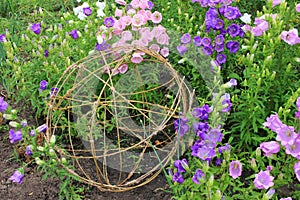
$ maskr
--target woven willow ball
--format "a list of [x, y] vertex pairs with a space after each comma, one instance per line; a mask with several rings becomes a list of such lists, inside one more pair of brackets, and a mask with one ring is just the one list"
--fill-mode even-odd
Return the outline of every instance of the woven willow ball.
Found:
[[[129, 47], [118, 47], [91, 55], [67, 68], [57, 85], [58, 90], [57, 94], [52, 96], [49, 104], [47, 124], [49, 128], [46, 137], [47, 142], [53, 134], [63, 138], [64, 143], [57, 145], [58, 158], [65, 157], [73, 163], [75, 169], [70, 169], [64, 166], [67, 171], [80, 178], [83, 182], [96, 187], [102, 191], [111, 191], [118, 192], [132, 189], [143, 185], [154, 179], [162, 171], [162, 166], [166, 166], [177, 151], [184, 151], [177, 146], [185, 146], [182, 138], [178, 139], [174, 129], [173, 122], [180, 115], [184, 115], [191, 109], [193, 98], [193, 93], [184, 81], [167, 61], [160, 55], [148, 49]], [[134, 52], [144, 53], [142, 62], [136, 65], [129, 60]]]

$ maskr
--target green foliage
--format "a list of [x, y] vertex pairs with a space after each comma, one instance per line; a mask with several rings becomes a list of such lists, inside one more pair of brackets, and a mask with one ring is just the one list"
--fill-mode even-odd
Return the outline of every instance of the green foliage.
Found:
[[[239, 52], [236, 56], [232, 58], [232, 62], [237, 61], [238, 69], [234, 69], [235, 65], [228, 64], [228, 77], [233, 78], [235, 75], [240, 81], [238, 89], [233, 91], [234, 95], [232, 99], [234, 109], [229, 119], [228, 123], [230, 124], [232, 133], [236, 139], [233, 144], [237, 144], [239, 148], [246, 147], [250, 150], [261, 142], [270, 138], [261, 125], [271, 113], [277, 110], [288, 100], [288, 96], [300, 86], [298, 69], [298, 65], [292, 58], [296, 57], [300, 53], [299, 48], [294, 48], [280, 40], [280, 33], [285, 30], [289, 30], [293, 26], [296, 16], [296, 12], [287, 12], [292, 9], [282, 5], [278, 8], [264, 7], [263, 12], [259, 12], [257, 17], [274, 13], [278, 16], [274, 21], [271, 17], [265, 17], [269, 24], [269, 29], [260, 37], [254, 37], [248, 33], [244, 40], [244, 49]], [[235, 74], [229, 74], [232, 69]]]
[[[216, 102], [210, 101], [214, 93], [224, 94], [227, 90], [230, 94], [233, 105], [230, 116], [224, 121], [225, 115], [213, 111], [210, 123], [215, 127], [220, 124], [224, 125], [225, 137], [222, 143], [229, 142], [233, 147], [231, 152], [224, 156], [222, 165], [218, 167], [202, 162], [186, 153], [190, 165], [185, 176], [186, 181], [182, 184], [171, 183], [172, 177], [167, 175], [168, 180], [175, 199], [221, 199], [222, 195], [227, 199], [265, 199], [266, 190], [259, 190], [254, 187], [253, 180], [258, 172], [266, 169], [266, 165], [273, 166], [271, 173], [274, 177], [275, 199], [286, 197], [283, 190], [293, 184], [296, 188], [300, 188], [292, 168], [297, 159], [285, 154], [283, 146], [279, 153], [270, 157], [262, 156], [258, 147], [261, 142], [275, 140], [275, 133], [265, 129], [263, 125], [267, 117], [276, 111], [284, 123], [295, 126], [295, 130], [299, 130], [299, 122], [293, 118], [296, 100], [300, 95], [300, 85], [299, 62], [294, 61], [300, 54], [299, 44], [292, 47], [280, 38], [280, 33], [295, 28], [299, 29], [300, 23], [299, 13], [294, 12], [296, 1], [290, 0], [274, 7], [267, 1], [239, 1], [233, 2], [239, 7], [241, 12], [251, 14], [253, 19], [264, 15], [269, 24], [268, 30], [261, 36], [255, 37], [248, 31], [241, 41], [241, 47], [237, 54], [230, 54], [226, 49], [227, 61], [220, 74], [212, 76], [204, 76], [211, 72], [210, 63], [206, 63], [209, 68], [201, 69], [197, 68], [201, 63], [191, 59], [178, 63], [182, 58], [175, 52], [170, 52], [169, 60], [180, 75], [184, 76], [196, 93], [197, 99], [202, 103], [212, 102], [213, 107], [218, 109], [222, 107], [220, 100]], [[49, 96], [50, 88], [55, 86], [63, 74], [67, 67], [85, 57], [93, 50], [96, 43], [96, 34], [104, 19], [96, 17], [96, 12], [90, 17], [84, 20], [79, 20], [73, 13], [73, 8], [78, 4], [74, 1], [62, 0], [58, 1], [54, 0], [43, 1], [37, 0], [26, 1], [2, 0], [0, 4], [0, 18], [1, 22], [0, 33], [6, 33], [7, 42], [0, 44], [0, 81], [14, 101], [26, 101], [36, 112], [37, 117], [46, 115], [46, 100]], [[78, 178], [65, 170], [62, 166], [73, 169], [72, 163], [68, 160], [68, 153], [64, 152], [67, 158], [58, 156], [54, 144], [38, 143], [36, 138], [27, 136], [23, 140], [23, 144], [17, 147], [24, 150], [24, 144], [33, 144], [35, 162], [44, 174], [43, 178], [56, 177], [62, 182], [59, 193], [60, 199], [74, 200], [82, 199], [83, 187], [77, 187]], [[156, 9], [162, 12], [163, 16], [162, 25], [169, 31], [214, 37], [214, 33], [207, 33], [203, 31], [206, 8], [202, 8], [188, 0], [178, 0], [174, 1], [162, 0], [154, 2]], [[143, 95], [136, 95], [132, 97], [137, 108], [150, 109], [139, 102], [145, 100], [156, 103], [166, 96], [165, 92], [157, 93], [151, 92]], [[68, 119], [62, 111], [53, 116], [53, 120], [59, 119], [61, 129], [56, 138], [59, 142], [66, 142], [69, 138], [65, 135]], [[231, 160], [240, 160], [243, 164], [243, 176], [234, 180], [228, 175], [228, 167]], [[82, 119], [75, 127], [71, 127], [71, 137], [82, 137], [86, 139], [87, 128], [80, 125], [88, 123]], [[127, 90], [139, 92], [152, 89], [157, 86], [151, 82], [142, 87], [129, 82]], [[196, 169], [202, 169], [205, 175], [198, 186], [191, 179]], [[234, 77], [238, 82], [238, 86], [234, 88], [221, 88], [222, 80], [226, 81]], [[33, 33], [30, 29], [31, 23], [41, 23], [42, 29], [40, 34]], [[47, 80], [49, 84], [48, 88], [42, 92], [38, 90], [40, 80]], [[105, 119], [106, 112], [99, 106], [97, 115], [98, 119]], [[112, 132], [115, 126], [115, 122], [112, 118], [106, 126], [108, 132]], [[79, 39], [73, 39], [68, 33], [76, 28], [79, 32]], [[73, 82], [75, 77], [71, 77], [69, 82], [61, 89], [63, 93]], [[138, 116], [135, 121], [143, 119], [139, 111], [132, 109], [132, 113]], [[299, 200], [299, 191], [295, 190], [289, 195]], [[106, 7], [107, 16], [113, 15], [113, 9]], [[156, 79], [159, 72], [153, 72], [151, 78]], [[95, 7], [96, 0], [89, 1], [90, 5]], [[25, 127], [24, 132], [28, 133], [32, 127]], [[45, 49], [49, 51], [49, 57], [44, 56]], [[171, 43], [175, 45], [180, 42], [174, 39]], [[121, 142], [127, 144], [126, 138], [122, 138]], [[162, 104], [169, 105], [168, 98]], [[8, 126], [0, 126], [4, 130], [8, 130]], [[277, 13], [276, 20], [270, 16]], [[15, 113], [11, 120], [17, 120]], [[111, 96], [110, 90], [104, 95]], [[175, 97], [171, 94], [167, 97], [171, 99]], [[99, 84], [99, 90], [104, 85]]]

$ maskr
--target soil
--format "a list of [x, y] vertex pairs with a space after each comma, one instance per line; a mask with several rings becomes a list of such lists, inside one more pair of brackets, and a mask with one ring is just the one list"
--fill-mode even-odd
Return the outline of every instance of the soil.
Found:
[[[1, 152], [0, 161], [0, 195], [1, 199], [12, 200], [53, 200], [59, 199], [58, 192], [59, 192], [60, 182], [56, 179], [47, 178], [46, 180], [42, 180], [43, 174], [40, 173], [35, 165], [30, 165], [25, 168], [23, 182], [22, 184], [12, 183], [9, 178], [22, 164], [22, 160], [17, 158], [17, 154], [12, 144], [10, 144], [9, 137], [8, 128], [5, 128], [9, 122], [3, 121], [2, 125], [0, 125], [0, 148]], [[87, 189], [81, 194], [84, 200], [129, 200], [167, 200], [171, 199], [171, 195], [168, 189], [168, 185], [165, 177], [162, 173], [149, 183], [141, 187], [129, 191], [116, 193], [110, 192], [102, 192], [95, 187], [84, 187]], [[20, 113], [20, 115], [24, 114], [24, 117], [33, 116], [35, 115], [32, 111], [23, 109]], [[25, 106], [19, 104], [12, 107], [19, 110]], [[36, 120], [30, 119], [28, 123], [34, 124]], [[6, 98], [10, 105], [12, 105]]]
[[[0, 193], [1, 199], [12, 200], [43, 200], [58, 199], [58, 193], [60, 184], [58, 180], [49, 178], [43, 181], [42, 176], [36, 169], [36, 166], [30, 166], [25, 169], [25, 176], [21, 185], [14, 183], [7, 179], [21, 166], [21, 161], [15, 159], [14, 148], [12, 144], [10, 144], [8, 137], [8, 132], [4, 133], [0, 131], [0, 147], [1, 151], [0, 164]], [[114, 199], [123, 200], [155, 200], [159, 199], [163, 200], [167, 200], [171, 199], [171, 195], [165, 191], [167, 188], [167, 184], [166, 179], [162, 173], [155, 179], [146, 185], [136, 189], [129, 191], [119, 193], [105, 192], [100, 192], [97, 188], [93, 187], [86, 191], [83, 195], [85, 200], [116, 200]]]

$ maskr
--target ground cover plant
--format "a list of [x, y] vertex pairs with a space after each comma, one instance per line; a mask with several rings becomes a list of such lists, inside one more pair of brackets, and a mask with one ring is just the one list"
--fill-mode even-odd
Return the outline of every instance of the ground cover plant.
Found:
[[[126, 0], [104, 1], [91, 0], [83, 1], [78, 0], [46, 1], [17, 1], [3, 0], [0, 5], [1, 20], [0, 35], [1, 84], [4, 88], [0, 98], [0, 121], [3, 143], [10, 143], [14, 148], [13, 158], [19, 160], [19, 167], [11, 174], [6, 174], [6, 179], [22, 187], [22, 183], [26, 178], [26, 170], [31, 166], [35, 166], [43, 174], [43, 178], [52, 177], [60, 183], [57, 193], [59, 199], [85, 199], [84, 194], [88, 192], [88, 188], [76, 174], [75, 160], [67, 144], [90, 136], [84, 126], [76, 127], [73, 123], [77, 119], [70, 118], [63, 109], [51, 116], [61, 131], [48, 135], [54, 125], [49, 124], [49, 111], [54, 100], [60, 102], [60, 94], [67, 94], [62, 97], [68, 99], [69, 91], [77, 77], [71, 75], [64, 79], [63, 86], [58, 84], [73, 64], [89, 56], [106, 53], [112, 48], [138, 46], [133, 52], [125, 51], [127, 58], [122, 60], [119, 51], [111, 59], [122, 63], [116, 67], [110, 64], [103, 68], [103, 82], [97, 85], [96, 93], [104, 99], [114, 95], [114, 89], [102, 91], [109, 81], [116, 83], [140, 65], [154, 60], [151, 55], [157, 56], [162, 60], [168, 61], [193, 91], [197, 104], [191, 104], [190, 112], [183, 112], [181, 104], [173, 112], [168, 142], [174, 139], [178, 148], [170, 163], [165, 166], [161, 165], [168, 187], [164, 189], [167, 198], [182, 199], [299, 199], [300, 163], [300, 122], [300, 39], [298, 34], [300, 18], [300, 2], [292, 0], [259, 0], [255, 1], [223, 0], [178, 0], [172, 1]], [[152, 123], [151, 105], [157, 103], [167, 107], [178, 101], [175, 93], [168, 93], [163, 89], [154, 92], [160, 85], [155, 82], [162, 73], [153, 67], [153, 73], [145, 69], [138, 75], [151, 81], [134, 89], [135, 94], [130, 100], [135, 102], [130, 111], [134, 121], [144, 126]], [[107, 120], [106, 115], [114, 111], [97, 107], [97, 117], [116, 143], [121, 144], [114, 135], [114, 128], [119, 122], [113, 118]], [[156, 150], [165, 144], [158, 138], [146, 140], [158, 163], [162, 161]], [[138, 141], [126, 138], [121, 138], [126, 147]], [[147, 54], [137, 48], [149, 48], [152, 54]], [[136, 84], [133, 80], [125, 89], [131, 89]], [[33, 111], [32, 117], [23, 113], [29, 110]], [[14, 109], [23, 101], [24, 108]], [[149, 137], [144, 128], [145, 138]], [[105, 66], [105, 61], [97, 63]], [[87, 84], [82, 90], [89, 88]], [[145, 64], [147, 69], [152, 67]], [[85, 114], [89, 112], [80, 110]]]

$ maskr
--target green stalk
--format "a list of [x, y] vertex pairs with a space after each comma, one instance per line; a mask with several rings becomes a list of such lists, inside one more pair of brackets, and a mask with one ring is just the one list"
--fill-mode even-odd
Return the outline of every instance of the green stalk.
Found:
[[[150, 144], [156, 156], [163, 171], [163, 172], [167, 179], [168, 184], [169, 184], [171, 187], [172, 183], [168, 178], [168, 174], [165, 169], [159, 156], [155, 149], [154, 145], [152, 144], [150, 138], [148, 141]], [[145, 127], [142, 121], [143, 120], [140, 120], [141, 124], [142, 124], [144, 133], [146, 136], [147, 138], [148, 136], [146, 132]]]

